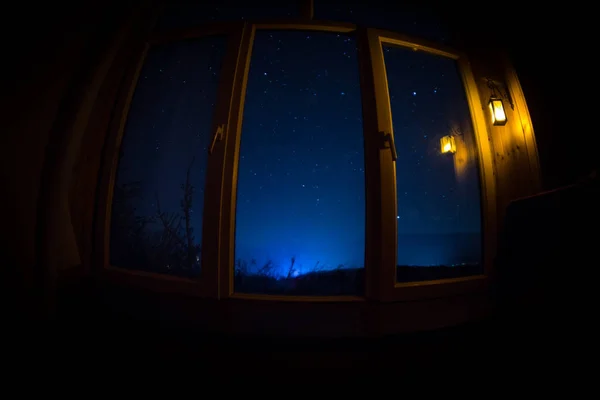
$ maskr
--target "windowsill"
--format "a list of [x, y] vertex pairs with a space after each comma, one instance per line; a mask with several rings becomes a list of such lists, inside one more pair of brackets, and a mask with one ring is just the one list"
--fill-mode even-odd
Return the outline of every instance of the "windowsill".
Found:
[[[219, 300], [198, 297], [199, 283], [186, 279], [140, 279], [143, 275], [111, 269], [99, 279], [86, 281], [80, 277], [75, 277], [63, 282], [63, 288], [73, 288], [93, 304], [99, 303], [103, 311], [123, 313], [134, 319], [141, 316], [158, 322], [175, 321], [202, 327], [208, 331], [237, 334], [313, 337], [369, 337], [411, 332], [434, 330], [457, 325], [481, 318], [489, 314], [491, 307], [490, 299], [486, 292], [474, 292], [440, 298], [398, 302], [383, 303], [356, 297], [336, 301], [332, 299], [304, 299], [308, 301], [288, 301], [284, 298], [271, 298], [269, 302], [258, 296], [238, 294], [229, 299]], [[89, 286], [90, 290], [77, 289]]]

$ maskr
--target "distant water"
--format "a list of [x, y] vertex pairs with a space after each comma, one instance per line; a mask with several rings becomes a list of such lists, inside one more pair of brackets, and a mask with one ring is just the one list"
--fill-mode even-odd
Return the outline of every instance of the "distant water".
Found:
[[398, 256], [397, 265], [418, 266], [453, 265], [467, 263], [472, 264], [481, 262], [482, 252], [482, 242], [480, 233], [453, 233], [449, 234], [432, 234], [398, 235]]

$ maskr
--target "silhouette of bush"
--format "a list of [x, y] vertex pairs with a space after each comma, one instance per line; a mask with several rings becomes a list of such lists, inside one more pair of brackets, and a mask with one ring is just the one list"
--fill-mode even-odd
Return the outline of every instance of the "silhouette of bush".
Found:
[[114, 189], [111, 219], [111, 229], [110, 244], [111, 264], [119, 267], [191, 277], [199, 275], [201, 246], [194, 243], [195, 239], [191, 222], [194, 188], [190, 179], [190, 174], [194, 160], [193, 158], [187, 169], [185, 182], [180, 186], [183, 192], [179, 212], [167, 212], [162, 209], [159, 194], [156, 192], [156, 209], [154, 215], [146, 216], [139, 216], [134, 205], [136, 200], [141, 199], [141, 183], [137, 182], [115, 185]]

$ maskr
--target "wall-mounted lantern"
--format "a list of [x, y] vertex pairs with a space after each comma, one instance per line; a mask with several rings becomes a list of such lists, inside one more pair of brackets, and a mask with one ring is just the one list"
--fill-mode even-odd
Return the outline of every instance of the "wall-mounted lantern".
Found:
[[489, 101], [489, 107], [491, 118], [493, 125], [499, 126], [506, 125], [507, 119], [502, 99], [499, 98], [491, 97]]
[[487, 77], [487, 82], [488, 86], [491, 90], [491, 96], [488, 105], [490, 113], [490, 117], [493, 125], [498, 126], [502, 126], [506, 124], [508, 119], [505, 111], [503, 99], [507, 99], [512, 109], [514, 109], [514, 105], [510, 96], [510, 93], [506, 91], [503, 96], [500, 88], [501, 84]]
[[456, 144], [455, 139], [453, 135], [449, 135], [442, 137], [440, 140], [441, 149], [441, 153], [455, 153], [456, 151]]

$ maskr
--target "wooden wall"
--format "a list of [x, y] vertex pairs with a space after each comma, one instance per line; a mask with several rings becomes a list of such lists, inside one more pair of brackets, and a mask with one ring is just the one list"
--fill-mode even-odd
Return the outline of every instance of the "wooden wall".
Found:
[[[510, 201], [518, 198], [535, 194], [541, 190], [541, 180], [535, 136], [526, 101], [522, 92], [519, 81], [513, 68], [503, 55], [484, 53], [478, 59], [475, 55], [470, 57], [481, 100], [481, 106], [485, 114], [493, 158], [496, 186], [499, 229], [501, 229], [504, 216], [504, 210]], [[488, 103], [492, 91], [488, 85], [488, 79], [492, 79], [500, 90], [495, 93], [501, 93], [508, 122], [503, 126], [494, 126], [489, 116]], [[510, 106], [509, 96], [512, 101], [514, 108]]]

